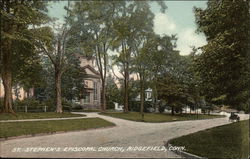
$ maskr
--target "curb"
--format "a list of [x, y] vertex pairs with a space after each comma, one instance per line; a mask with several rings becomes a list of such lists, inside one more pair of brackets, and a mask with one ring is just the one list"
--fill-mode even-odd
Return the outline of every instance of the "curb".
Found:
[[6, 141], [16, 139], [28, 138], [33, 137], [45, 136], [50, 135], [60, 134], [72, 132], [76, 132], [87, 131], [91, 130], [104, 129], [115, 127], [117, 126], [115, 125], [113, 126], [102, 127], [96, 128], [92, 128], [80, 130], [66, 131], [62, 131], [50, 132], [44, 133], [32, 134], [17, 136], [8, 137], [0, 138], [0, 141]]
[[94, 118], [92, 117], [82, 116], [84, 117], [75, 117], [61, 118], [51, 118], [37, 119], [26, 119], [12, 120], [0, 120], [0, 123], [5, 123], [20, 122], [28, 122], [32, 121], [30, 122], [35, 121], [52, 121], [67, 120], [79, 119], [90, 118]]
[[[182, 156], [180, 157], [185, 158], [200, 159], [208, 159], [205, 157], [201, 157], [187, 152], [180, 150], [170, 150], [175, 153], [177, 153], [175, 154]], [[164, 147], [165, 145], [166, 149], [170, 149], [168, 148], [175, 146], [167, 142], [164, 142]]]

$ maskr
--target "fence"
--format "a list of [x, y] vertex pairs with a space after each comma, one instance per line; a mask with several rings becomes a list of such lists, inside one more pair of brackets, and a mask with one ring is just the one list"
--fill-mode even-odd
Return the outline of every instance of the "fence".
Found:
[[[25, 113], [30, 112], [53, 112], [57, 109], [55, 107], [43, 106], [34, 106], [36, 107], [32, 106], [14, 106], [14, 110], [17, 112], [27, 112]], [[66, 112], [71, 112], [71, 107], [69, 106], [63, 106], [63, 111]]]
[[52, 111], [48, 109], [48, 106], [38, 106], [34, 107], [26, 106], [15, 106], [14, 109], [15, 111], [20, 112], [27, 112], [25, 113], [30, 112], [45, 112]]

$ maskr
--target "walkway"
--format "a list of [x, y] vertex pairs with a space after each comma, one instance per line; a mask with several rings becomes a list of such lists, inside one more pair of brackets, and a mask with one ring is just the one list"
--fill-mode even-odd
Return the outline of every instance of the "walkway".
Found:
[[[100, 115], [96, 113], [83, 113], [90, 117], [99, 117], [116, 124], [116, 127], [83, 131], [58, 134], [28, 138], [9, 140], [1, 142], [1, 157], [32, 157], [47, 158], [51, 157], [58, 158], [126, 158], [174, 158], [179, 156], [170, 151], [126, 151], [122, 152], [118, 151], [107, 152], [103, 151], [84, 151], [86, 147], [95, 149], [96, 148], [104, 147], [109, 148], [117, 146], [126, 150], [131, 146], [158, 146], [162, 147], [164, 145], [164, 141], [181, 136], [209, 128], [230, 123], [227, 118], [221, 118], [205, 120], [187, 121], [160, 123], [146, 123], [136, 122]], [[241, 115], [241, 119], [248, 119], [249, 115]], [[29, 148], [41, 148], [39, 149], [33, 149], [34, 152], [29, 152]], [[16, 148], [20, 148], [20, 152], [13, 152]]]
[[53, 118], [39, 119], [27, 119], [13, 120], [0, 120], [0, 123], [13, 122], [19, 122], [34, 121], [42, 121], [57, 120], [64, 120], [79, 119], [85, 118], [88, 116], [84, 116], [80, 117], [75, 117], [61, 118]]

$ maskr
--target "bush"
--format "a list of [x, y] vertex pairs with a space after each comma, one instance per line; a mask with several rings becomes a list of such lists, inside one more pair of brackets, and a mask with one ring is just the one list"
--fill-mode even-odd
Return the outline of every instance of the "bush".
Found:
[[163, 113], [166, 107], [165, 105], [159, 105], [159, 109], [158, 109], [160, 113]]
[[[45, 101], [41, 101], [37, 100], [34, 98], [27, 98], [23, 100], [15, 100], [13, 103], [13, 107], [14, 111], [19, 112], [25, 112], [25, 108], [27, 105], [27, 111], [30, 112], [44, 112], [44, 106], [47, 106], [46, 111], [49, 112], [54, 112], [56, 109], [56, 105], [54, 99], [49, 99]], [[63, 111], [67, 111], [69, 112], [73, 110], [71, 109], [82, 109], [82, 107], [77, 104], [71, 102], [64, 99], [62, 99], [62, 100]], [[0, 98], [0, 108], [4, 107], [3, 106], [3, 98]]]
[[[48, 111], [54, 112], [56, 109], [56, 104], [54, 99], [52, 98], [50, 99], [49, 99], [45, 101], [44, 100], [44, 105], [48, 106]], [[73, 106], [74, 106], [72, 102], [70, 102], [64, 99], [62, 99], [62, 103], [63, 111], [67, 111], [70, 112], [72, 110]]]
[[44, 105], [46, 105], [48, 109], [49, 112], [54, 112], [56, 109], [56, 107], [54, 99], [50, 98], [52, 99], [47, 99], [49, 100], [44, 101]]
[[[129, 110], [131, 111], [140, 112], [140, 108], [141, 104], [140, 101], [130, 101], [129, 104]], [[149, 112], [149, 108], [153, 107], [152, 106], [152, 103], [148, 101], [145, 101], [144, 104], [144, 112]]]
[[107, 109], [115, 109], [115, 105], [113, 101], [107, 100]]
[[23, 112], [25, 111], [25, 106], [27, 106], [28, 113], [29, 112], [40, 112], [44, 111], [44, 105], [45, 107], [44, 103], [38, 102], [40, 101], [33, 99], [35, 98], [27, 98], [23, 100], [18, 100], [14, 101], [13, 106], [14, 110], [18, 112], [18, 111]]

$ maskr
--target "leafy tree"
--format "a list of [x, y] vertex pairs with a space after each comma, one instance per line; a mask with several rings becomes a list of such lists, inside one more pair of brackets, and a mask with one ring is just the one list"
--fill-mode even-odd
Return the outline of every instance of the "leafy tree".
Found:
[[[129, 77], [132, 71], [131, 68], [133, 59], [131, 57], [138, 56], [140, 48], [142, 48], [143, 44], [145, 41], [145, 36], [150, 33], [152, 33], [153, 24], [153, 20], [154, 16], [150, 9], [149, 2], [143, 1], [138, 2], [136, 1], [124, 3], [120, 6], [120, 12], [119, 17], [115, 19], [114, 25], [115, 33], [115, 37], [116, 37], [114, 41], [113, 46], [119, 54], [115, 59], [116, 64], [120, 69], [121, 74], [123, 75], [124, 83], [124, 112], [128, 112], [129, 89]], [[165, 4], [160, 1], [159, 3], [163, 12], [166, 8]], [[141, 92], [144, 90], [143, 81], [141, 84]], [[142, 106], [141, 113], [143, 113], [143, 99], [140, 106]], [[141, 80], [145, 80], [143, 78], [142, 72], [140, 70]], [[142, 92], [142, 96], [144, 96]]]
[[160, 99], [165, 100], [167, 104], [171, 107], [172, 111], [171, 111], [173, 116], [174, 115], [174, 111], [180, 109], [181, 109], [183, 103], [185, 103], [187, 96], [187, 91], [185, 87], [180, 83], [179, 84], [178, 80], [168, 74], [164, 77], [158, 78], [157, 85], [158, 95]]
[[101, 105], [102, 111], [106, 111], [106, 81], [108, 62], [109, 55], [108, 52], [111, 48], [111, 44], [113, 43], [114, 35], [113, 23], [118, 14], [119, 4], [124, 2], [114, 1], [82, 1], [80, 2], [76, 2], [72, 11], [72, 15], [77, 19], [72, 22], [78, 27], [74, 28], [83, 34], [79, 34], [77, 33], [82, 39], [81, 43], [83, 47], [85, 54], [89, 56], [94, 56], [96, 61], [97, 67], [100, 74], [102, 86], [101, 99], [102, 100]]
[[[30, 38], [36, 33], [36, 29], [31, 29], [31, 26], [38, 26], [47, 22], [48, 18], [46, 14], [46, 6], [47, 2], [39, 1], [24, 1], [14, 0], [10, 1], [6, 0], [2, 0], [0, 5], [1, 11], [1, 56], [0, 60], [1, 72], [1, 76], [3, 80], [4, 90], [5, 94], [4, 95], [4, 103], [3, 112], [10, 113], [14, 113], [12, 106], [12, 86], [13, 74], [14, 66], [19, 66], [14, 63], [14, 56], [19, 54], [21, 57], [21, 54], [28, 56], [32, 51], [26, 48], [34, 48], [33, 38]], [[28, 53], [24, 51], [29, 50]]]
[[15, 60], [14, 60], [17, 65], [16, 65], [12, 67], [16, 67], [19, 66], [13, 70], [13, 84], [20, 87], [20, 86], [27, 92], [27, 96], [29, 99], [30, 95], [29, 93], [30, 88], [33, 88], [40, 87], [45, 84], [45, 81], [43, 73], [42, 62], [41, 58], [34, 49], [32, 52], [28, 54], [30, 55], [28, 56], [20, 56], [22, 57], [15, 56]]
[[232, 1], [225, 0], [218, 1], [208, 0], [206, 9], [194, 8], [196, 18], [196, 22], [198, 26], [198, 31], [204, 33], [207, 39], [208, 43], [201, 48], [202, 52], [196, 60], [197, 70], [202, 80], [203, 91], [207, 101], [212, 102], [212, 98], [218, 98], [221, 96], [226, 96], [223, 103], [231, 106], [237, 109], [242, 109], [246, 103], [249, 96], [249, 85], [250, 81], [249, 70], [250, 68], [248, 58], [250, 46], [249, 38], [250, 32], [250, 22], [249, 1], [242, 0]]
[[199, 93], [199, 79], [195, 74], [193, 67], [194, 52], [187, 56], [180, 56], [178, 52], [174, 51], [172, 51], [172, 53], [168, 60], [170, 60], [167, 64], [166, 62], [164, 73], [161, 74], [161, 76], [158, 76], [156, 85], [159, 98], [166, 101], [165, 102], [172, 108], [172, 114], [174, 114], [174, 111], [182, 112], [182, 108], [184, 105], [188, 105], [192, 108], [196, 110], [202, 101], [202, 98]]
[[157, 103], [158, 99], [158, 95], [156, 87], [157, 83], [157, 78], [158, 78], [167, 71], [173, 69], [171, 68], [176, 68], [173, 65], [178, 58], [177, 57], [177, 52], [179, 52], [173, 49], [177, 46], [175, 43], [177, 39], [176, 39], [175, 35], [169, 36], [165, 35], [161, 37], [161, 36], [153, 34], [147, 41], [147, 43], [143, 46], [142, 50], [144, 58], [143, 60], [142, 58], [142, 62], [144, 62], [144, 66], [143, 68], [147, 69], [147, 80], [149, 81], [149, 85], [152, 89], [153, 104], [155, 108], [160, 103]]
[[[72, 19], [69, 8], [70, 4], [68, 0], [68, 7], [65, 7], [67, 13], [65, 17], [65, 23], [60, 26], [56, 28], [54, 26], [53, 31], [51, 27], [44, 28], [47, 30], [40, 30], [40, 35], [43, 39], [36, 41], [36, 42], [42, 53], [48, 57], [54, 69], [55, 96], [56, 110], [57, 113], [61, 113], [63, 112], [62, 101], [62, 87], [61, 89], [62, 81], [62, 77], [65, 72], [76, 65], [76, 63], [79, 64], [79, 62], [78, 55], [82, 53], [78, 44], [80, 40], [78, 37], [75, 37], [76, 34], [75, 34], [77, 30], [74, 30], [75, 27], [69, 27], [69, 23], [70, 25], [72, 21]], [[72, 64], [72, 58], [74, 62]]]
[[84, 92], [84, 83], [85, 73], [80, 67], [79, 60], [74, 58], [70, 59], [70, 57], [68, 58], [71, 64], [72, 65], [68, 65], [68, 67], [63, 76], [62, 77], [62, 97], [63, 97], [68, 100], [79, 99], [83, 98], [82, 96]]
[[106, 108], [110, 109], [114, 109], [114, 102], [121, 104], [122, 103], [121, 92], [117, 86], [115, 82], [113, 77], [109, 74], [107, 77], [107, 91], [106, 95], [108, 107]]

